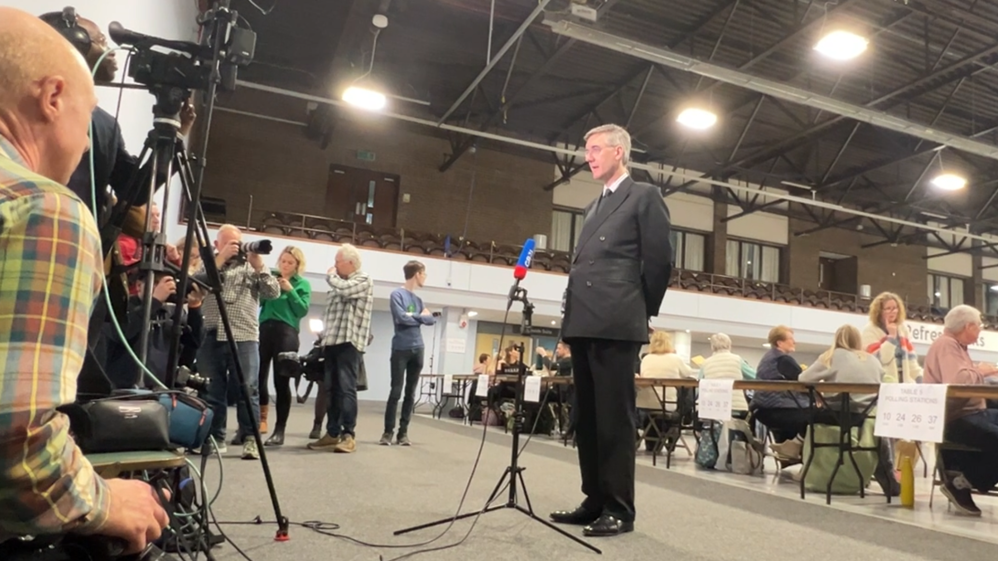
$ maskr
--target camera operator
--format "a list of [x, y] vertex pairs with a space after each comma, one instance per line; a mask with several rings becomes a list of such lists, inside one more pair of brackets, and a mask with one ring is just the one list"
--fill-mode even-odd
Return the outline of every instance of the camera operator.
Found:
[[[108, 357], [107, 370], [108, 376], [115, 388], [134, 388], [139, 380], [139, 368], [126, 346], [131, 347], [134, 353], [139, 354], [138, 347], [143, 329], [150, 329], [146, 366], [162, 383], [166, 378], [170, 346], [172, 342], [174, 306], [178, 303], [176, 281], [171, 274], [157, 274], [151, 306], [151, 325], [142, 325], [144, 306], [141, 296], [130, 296], [127, 323], [121, 328], [126, 338], [123, 342], [113, 325], [105, 325], [105, 333], [108, 343]], [[182, 353], [187, 354], [198, 348], [203, 338], [203, 317], [200, 309], [205, 295], [197, 284], [191, 284], [186, 300], [186, 317], [182, 319], [182, 332], [181, 339]], [[150, 389], [158, 385], [152, 380], [145, 379], [139, 386]], [[138, 286], [141, 295], [143, 282], [139, 279]]]
[[[101, 223], [114, 199], [131, 200], [137, 205], [145, 205], [148, 201], [148, 178], [140, 174], [135, 184], [129, 181], [140, 163], [137, 157], [128, 152], [118, 124], [113, 115], [97, 106], [92, 113], [94, 178], [99, 216], [97, 223]], [[102, 55], [110, 49], [107, 38], [94, 21], [76, 15], [74, 10], [71, 14], [66, 11], [42, 14], [40, 18], [51, 25], [74, 45], [84, 57], [88, 66], [94, 73], [94, 82], [98, 85], [111, 85], [115, 82], [118, 65], [115, 53], [111, 53], [98, 64]], [[90, 155], [85, 155], [74, 172], [67, 186], [83, 200], [88, 209], [92, 208], [90, 161]], [[179, 131], [183, 137], [187, 137], [192, 129], [196, 115], [193, 105], [188, 102], [180, 114], [181, 124]], [[130, 221], [133, 225], [131, 235], [142, 236], [145, 211], [130, 213]], [[166, 177], [160, 177], [157, 183], [162, 184]]]
[[[234, 360], [238, 360], [251, 396], [252, 412], [239, 400], [237, 408], [239, 429], [232, 444], [243, 444], [242, 458], [247, 459], [259, 459], [259, 453], [255, 441], [251, 438], [254, 419], [260, 419], [259, 398], [259, 315], [260, 301], [276, 299], [282, 292], [277, 280], [269, 271], [259, 253], [244, 250], [241, 230], [227, 223], [218, 230], [215, 243], [215, 263], [222, 279], [221, 295], [227, 311], [238, 352], [238, 358], [231, 355], [215, 297], [206, 299], [202, 307], [206, 335], [197, 357], [199, 373], [210, 381], [205, 399], [212, 406], [214, 413], [212, 432], [221, 455], [227, 452], [225, 442], [228, 387], [238, 385]], [[198, 274], [204, 271], [203, 264]]]
[[17, 537], [71, 534], [98, 534], [127, 540], [129, 552], [140, 552], [148, 542], [158, 539], [169, 520], [150, 485], [136, 480], [102, 480], [71, 437], [69, 419], [56, 408], [72, 402], [85, 349], [87, 317], [102, 280], [100, 245], [96, 224], [80, 198], [61, 185], [67, 181], [87, 148], [90, 115], [97, 102], [92, 81], [80, 55], [57, 33], [33, 15], [0, 6], [0, 217], [0, 364], [0, 388], [0, 548], [6, 561], [19, 558], [16, 550], [32, 549], [33, 544]]

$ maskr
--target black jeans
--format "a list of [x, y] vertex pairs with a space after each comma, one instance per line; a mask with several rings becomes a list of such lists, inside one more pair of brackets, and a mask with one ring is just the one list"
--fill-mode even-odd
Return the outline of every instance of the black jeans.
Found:
[[799, 437], [803, 439], [806, 434], [811, 415], [810, 410], [805, 408], [781, 408], [775, 409], [761, 408], [754, 411], [754, 417], [771, 431], [775, 442], [779, 443]]
[[280, 320], [268, 320], [260, 325], [260, 359], [259, 372], [260, 406], [269, 406], [268, 377], [273, 365], [275, 387], [277, 394], [277, 401], [276, 405], [277, 415], [276, 429], [284, 429], [289, 417], [292, 398], [291, 379], [279, 373], [278, 369], [277, 354], [285, 352], [295, 352], [300, 348], [299, 333], [290, 325]]
[[986, 409], [947, 422], [945, 429], [945, 440], [980, 450], [976, 452], [968, 452], [947, 450], [942, 452], [946, 469], [961, 472], [976, 490], [983, 491], [991, 490], [998, 482], [998, 418], [998, 410]]
[[394, 432], [397, 406], [400, 397], [404, 394], [399, 425], [399, 435], [406, 435], [414, 407], [415, 395], [419, 385], [419, 377], [423, 367], [424, 349], [418, 348], [409, 350], [393, 350], [390, 359], [391, 381], [391, 390], [386, 406], [384, 432], [390, 433]]
[[344, 435], [355, 436], [355, 429], [357, 417], [357, 378], [362, 354], [350, 343], [344, 343], [324, 348], [325, 382], [325, 387], [328, 397], [327, 422], [327, 433], [333, 437]]

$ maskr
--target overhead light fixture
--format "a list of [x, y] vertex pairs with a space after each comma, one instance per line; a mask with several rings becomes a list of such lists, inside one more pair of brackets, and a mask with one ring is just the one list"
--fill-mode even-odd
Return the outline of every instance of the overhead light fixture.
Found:
[[994, 284], [989, 287], [989, 290], [994, 292], [998, 292], [998, 284]]
[[372, 111], [378, 111], [382, 109], [386, 106], [386, 96], [380, 92], [355, 86], [351, 86], [344, 91], [343, 96], [344, 101], [356, 107]]
[[478, 314], [478, 312], [473, 310], [467, 313], [468, 318], [472, 317], [476, 317]]
[[864, 38], [851, 32], [841, 30], [837, 30], [829, 33], [822, 37], [814, 47], [814, 50], [829, 58], [841, 61], [850, 60], [857, 57], [867, 49], [868, 45], [868, 41]]
[[949, 173], [944, 173], [933, 178], [930, 182], [936, 187], [945, 191], [956, 191], [965, 188], [968, 180], [955, 174]]
[[768, 343], [764, 343], [761, 345], [765, 348], [771, 348], [771, 345]]
[[557, 321], [556, 320], [552, 320], [551, 323], [551, 325], [557, 325]]
[[710, 128], [716, 124], [717, 120], [717, 115], [710, 111], [697, 108], [687, 108], [681, 112], [677, 118], [677, 122], [687, 127], [697, 130], [705, 130]]
[[323, 332], [324, 328], [323, 320], [315, 318], [309, 319], [309, 327], [311, 332], [317, 334]]

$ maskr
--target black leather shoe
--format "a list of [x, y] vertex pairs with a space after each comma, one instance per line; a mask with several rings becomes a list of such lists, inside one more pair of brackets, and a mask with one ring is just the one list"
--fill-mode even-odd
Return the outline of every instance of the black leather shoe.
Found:
[[553, 522], [566, 524], [583, 525], [589, 524], [594, 522], [600, 518], [600, 513], [594, 513], [587, 510], [584, 507], [580, 506], [571, 511], [556, 511], [551, 513], [550, 517]]
[[277, 446], [282, 446], [284, 443], [284, 430], [280, 429], [276, 429], [274, 433], [263, 445], [270, 447]]
[[625, 522], [611, 515], [602, 515], [597, 520], [583, 528], [583, 534], [588, 537], [605, 537], [618, 535], [623, 533], [632, 532], [634, 528], [633, 522]]

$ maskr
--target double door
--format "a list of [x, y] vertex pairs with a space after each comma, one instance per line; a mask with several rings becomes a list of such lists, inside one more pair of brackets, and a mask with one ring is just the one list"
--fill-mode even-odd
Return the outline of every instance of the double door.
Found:
[[375, 171], [334, 164], [330, 166], [325, 210], [324, 215], [339, 220], [370, 225], [381, 228], [395, 228], [399, 194], [399, 176]]

